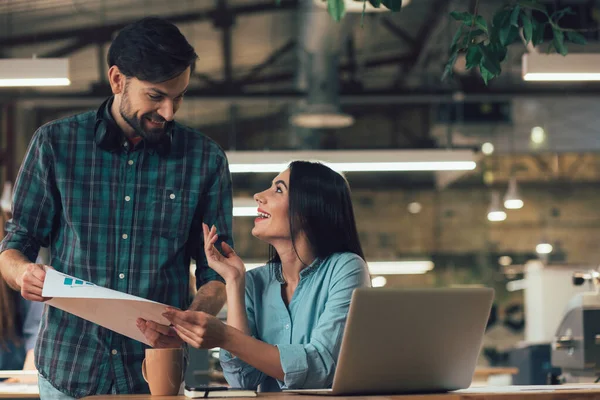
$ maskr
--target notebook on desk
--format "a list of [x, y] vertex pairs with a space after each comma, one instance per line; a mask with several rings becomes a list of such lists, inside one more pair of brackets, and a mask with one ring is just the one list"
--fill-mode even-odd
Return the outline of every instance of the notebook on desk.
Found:
[[289, 392], [302, 394], [341, 395], [424, 393], [445, 392], [469, 387], [475, 368], [495, 292], [488, 288], [410, 289], [363, 288], [354, 290], [334, 378], [332, 389], [285, 390]]

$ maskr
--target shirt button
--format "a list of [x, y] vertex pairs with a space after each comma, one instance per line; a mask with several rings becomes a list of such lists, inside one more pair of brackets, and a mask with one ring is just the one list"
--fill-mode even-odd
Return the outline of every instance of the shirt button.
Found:
[[131, 165], [135, 164], [134, 163], [134, 161], [132, 160], [128, 160], [128, 164]]
[[124, 279], [125, 276], [124, 273], [120, 273], [119, 276], [120, 279]]
[[114, 349], [111, 351], [112, 355], [117, 355], [117, 353], [118, 353], [116, 349]]
[[286, 324], [285, 327], [285, 329], [289, 329], [290, 325], [288, 324]]
[[170, 199], [175, 199], [176, 195], [175, 197], [175, 194], [171, 193], [173, 194], [170, 194], [169, 198], [170, 196]]
[[125, 196], [125, 201], [129, 202], [131, 200], [130, 196]]
[[122, 237], [123, 239], [127, 239], [128, 237], [128, 235], [127, 234], [123, 234]]

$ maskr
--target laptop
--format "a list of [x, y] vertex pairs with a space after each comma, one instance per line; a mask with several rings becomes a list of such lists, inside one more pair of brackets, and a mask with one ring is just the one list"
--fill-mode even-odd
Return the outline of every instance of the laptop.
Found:
[[349, 395], [427, 393], [446, 392], [470, 387], [494, 295], [493, 288], [412, 289], [360, 288], [353, 292], [350, 308], [332, 388], [324, 389], [284, 390], [292, 393], [318, 395]]

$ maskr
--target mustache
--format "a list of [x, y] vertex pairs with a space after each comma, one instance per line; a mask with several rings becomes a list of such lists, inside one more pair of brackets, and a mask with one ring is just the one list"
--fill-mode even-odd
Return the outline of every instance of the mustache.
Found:
[[147, 118], [155, 122], [161, 123], [166, 122], [167, 122], [164, 118], [157, 114], [147, 114], [149, 115], [144, 115], [144, 118]]

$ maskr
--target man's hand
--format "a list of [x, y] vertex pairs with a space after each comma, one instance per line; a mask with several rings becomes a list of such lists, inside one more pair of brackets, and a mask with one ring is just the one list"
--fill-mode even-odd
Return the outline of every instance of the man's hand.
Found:
[[153, 321], [147, 321], [139, 317], [136, 322], [137, 327], [144, 335], [152, 347], [157, 348], [177, 348], [182, 346], [183, 342], [178, 336], [177, 334], [171, 327], [160, 324]]
[[43, 302], [51, 299], [47, 297], [42, 297], [42, 292], [46, 274], [44, 265], [40, 264], [29, 263], [21, 266], [18, 274], [16, 278], [16, 282], [20, 289], [22, 297], [31, 301]]

